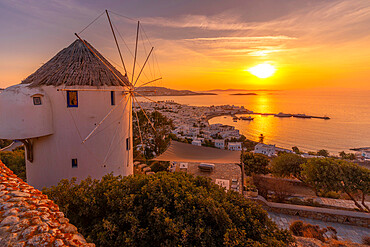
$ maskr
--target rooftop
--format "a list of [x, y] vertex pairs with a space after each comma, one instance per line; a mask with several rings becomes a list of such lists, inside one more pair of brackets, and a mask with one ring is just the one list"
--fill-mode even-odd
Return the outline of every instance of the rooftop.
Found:
[[124, 76], [113, 66], [90, 44], [86, 41], [83, 41], [90, 47], [88, 48], [81, 40], [77, 39], [70, 45], [62, 50], [35, 72], [22, 81], [22, 84], [29, 84], [30, 87], [34, 87], [46, 85], [58, 86], [62, 85], [69, 86], [94, 86], [98, 87], [103, 86], [122, 86], [129, 85], [129, 82], [126, 76]]

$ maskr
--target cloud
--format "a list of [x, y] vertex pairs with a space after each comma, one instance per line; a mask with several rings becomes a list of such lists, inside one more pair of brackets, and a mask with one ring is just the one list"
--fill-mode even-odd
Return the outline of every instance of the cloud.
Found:
[[[181, 16], [174, 18], [154, 17], [142, 20], [147, 25], [162, 27], [168, 27], [185, 32], [187, 37], [174, 40], [173, 43], [181, 44], [188, 49], [192, 49], [198, 52], [217, 57], [231, 53], [237, 56], [267, 56], [276, 53], [296, 53], [304, 51], [307, 53], [311, 50], [320, 49], [326, 49], [330, 46], [340, 46], [346, 43], [369, 37], [368, 26], [370, 22], [370, 0], [338, 0], [318, 3], [309, 7], [294, 11], [289, 14], [270, 21], [258, 22], [245, 22], [242, 14], [227, 12], [211, 16], [191, 15]], [[207, 30], [203, 34], [200, 30]], [[182, 33], [178, 30], [175, 34]]]

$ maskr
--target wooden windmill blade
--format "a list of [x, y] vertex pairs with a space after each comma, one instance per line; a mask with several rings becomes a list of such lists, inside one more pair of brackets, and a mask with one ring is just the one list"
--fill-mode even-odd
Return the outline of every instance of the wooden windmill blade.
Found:
[[[152, 47], [144, 62], [142, 66], [139, 65], [137, 60], [138, 52], [138, 47], [140, 28], [140, 22], [138, 21], [136, 32], [135, 53], [134, 51], [133, 62], [131, 80], [127, 77], [127, 70], [115, 32], [115, 27], [120, 38], [124, 41], [121, 35], [118, 30], [115, 26], [109, 15], [108, 10], [105, 11], [111, 29], [115, 44], [117, 48], [122, 65], [125, 72], [125, 79], [127, 80], [129, 89], [127, 90], [122, 90], [122, 93], [128, 94], [131, 103], [129, 111], [129, 123], [128, 127], [129, 143], [126, 143], [126, 145], [133, 146], [133, 133], [132, 122], [133, 118], [132, 113], [132, 105], [137, 104], [143, 112], [145, 117], [156, 134], [156, 131], [154, 125], [141, 105], [135, 96], [139, 95], [151, 101], [154, 101], [142, 95], [136, 91], [135, 85], [139, 80], [145, 69], [151, 55], [155, 47]], [[93, 135], [100, 127], [109, 117], [114, 110], [122, 103], [125, 98], [123, 98], [114, 108], [109, 111], [106, 115], [97, 125], [87, 136], [82, 142], [83, 144], [90, 139]], [[107, 65], [94, 51], [80, 36], [81, 30], [80, 34], [74, 33], [94, 55], [101, 60], [102, 63], [107, 67]], [[135, 115], [138, 126], [139, 136], [144, 155], [144, 145], [142, 135], [143, 137], [140, 127], [140, 121], [137, 113], [135, 110]], [[141, 87], [162, 79], [162, 77], [144, 82], [138, 87]], [[122, 79], [112, 70], [108, 67], [117, 80], [122, 81]], [[141, 68], [135, 80], [135, 73], [136, 65]], [[120, 140], [118, 144], [119, 146], [123, 140]], [[128, 157], [127, 165], [129, 162], [129, 155]], [[106, 89], [102, 89], [103, 92]], [[97, 20], [95, 19], [92, 23]], [[98, 91], [101, 89], [96, 89]], [[108, 158], [106, 156], [105, 160]], [[108, 151], [110, 151], [110, 147]]]

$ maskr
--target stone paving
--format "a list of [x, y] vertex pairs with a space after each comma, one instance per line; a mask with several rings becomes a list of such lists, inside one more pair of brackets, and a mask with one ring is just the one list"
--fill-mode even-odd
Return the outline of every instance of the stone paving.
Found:
[[290, 224], [294, 221], [299, 220], [314, 225], [318, 225], [322, 228], [330, 226], [335, 228], [337, 231], [337, 235], [339, 240], [348, 240], [357, 243], [361, 243], [364, 236], [370, 236], [370, 229], [362, 227], [353, 226], [340, 224], [339, 223], [325, 222], [317, 220], [289, 215], [273, 213], [274, 212], [268, 212], [270, 218], [281, 228], [285, 229], [289, 229]]
[[[349, 200], [334, 199], [328, 198], [318, 197], [314, 199], [314, 200], [323, 205], [333, 206], [335, 207], [342, 208], [346, 208], [357, 209], [357, 208], [353, 201]], [[365, 202], [366, 205], [370, 205], [369, 202]], [[358, 201], [359, 204], [362, 204], [360, 203], [362, 202]]]

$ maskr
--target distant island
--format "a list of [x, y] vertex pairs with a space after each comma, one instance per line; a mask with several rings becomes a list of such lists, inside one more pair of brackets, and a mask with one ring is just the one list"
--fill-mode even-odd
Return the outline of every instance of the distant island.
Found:
[[148, 87], [144, 87], [136, 88], [136, 91], [141, 94], [145, 96], [184, 96], [203, 95], [217, 95], [216, 93], [200, 92], [196, 92], [188, 90], [176, 90], [163, 87], [159, 87], [149, 86]]
[[252, 90], [248, 89], [214, 89], [212, 90], [208, 90], [205, 92], [214, 92], [229, 91], [266, 91], [264, 92], [269, 91], [281, 91], [283, 90], [278, 90], [262, 89], [256, 89]]
[[256, 93], [236, 93], [234, 94], [229, 94], [232, 95], [259, 95]]

